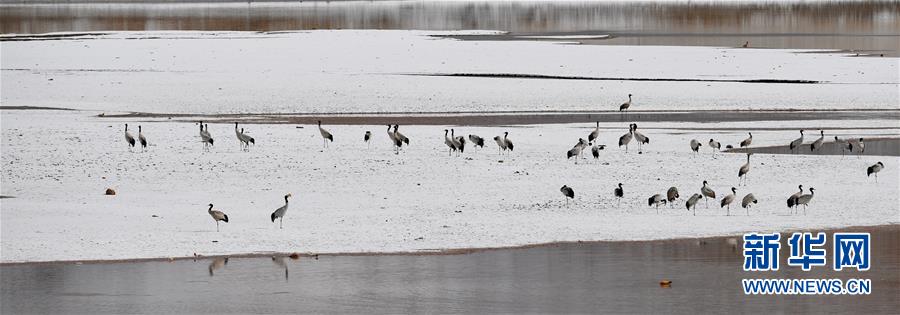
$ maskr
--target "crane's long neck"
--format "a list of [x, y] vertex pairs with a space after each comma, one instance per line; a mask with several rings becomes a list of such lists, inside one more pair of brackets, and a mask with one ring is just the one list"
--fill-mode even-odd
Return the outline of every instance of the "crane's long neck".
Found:
[[208, 210], [208, 212], [212, 212], [213, 210], [213, 206], [214, 205], [210, 204]]

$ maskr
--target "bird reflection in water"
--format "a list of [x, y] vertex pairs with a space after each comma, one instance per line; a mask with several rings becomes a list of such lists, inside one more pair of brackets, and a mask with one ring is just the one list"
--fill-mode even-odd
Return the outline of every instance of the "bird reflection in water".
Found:
[[284, 277], [287, 282], [289, 278], [289, 272], [288, 267], [283, 256], [272, 256], [271, 258], [273, 263], [278, 266], [284, 269]]
[[216, 258], [208, 265], [209, 276], [214, 276], [214, 271], [223, 267], [228, 264], [228, 258], [226, 257], [219, 257], [221, 258]]

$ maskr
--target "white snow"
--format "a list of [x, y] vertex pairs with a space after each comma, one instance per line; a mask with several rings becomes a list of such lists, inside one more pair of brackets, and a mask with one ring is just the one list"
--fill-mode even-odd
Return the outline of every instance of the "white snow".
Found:
[[[747, 187], [738, 187], [739, 198], [752, 191], [761, 202], [748, 215], [736, 205], [729, 216], [712, 201], [708, 209], [701, 204], [695, 217], [684, 209], [684, 199], [707, 179], [720, 196], [737, 183], [736, 170], [745, 162], [742, 154], [721, 154], [714, 160], [705, 146], [700, 157], [691, 157], [688, 140], [713, 138], [732, 145], [746, 137], [745, 131], [709, 131], [695, 128], [758, 128], [782, 125], [786, 122], [731, 123], [727, 124], [643, 123], [640, 130], [652, 140], [640, 156], [633, 145], [627, 155], [613, 144], [627, 130], [625, 124], [604, 124], [600, 143], [608, 144], [599, 164], [588, 158], [577, 165], [564, 158], [566, 150], [592, 130], [590, 124], [537, 125], [498, 127], [449, 126], [461, 134], [477, 134], [489, 139], [508, 130], [517, 150], [508, 156], [498, 156], [493, 140], [476, 153], [470, 147], [461, 158], [447, 156], [442, 126], [401, 126], [401, 131], [412, 139], [401, 155], [393, 155], [383, 126], [325, 126], [335, 135], [335, 142], [325, 151], [315, 125], [299, 129], [292, 125], [243, 125], [258, 142], [249, 152], [239, 152], [231, 124], [209, 125], [217, 145], [208, 153], [203, 153], [196, 125], [166, 121], [141, 122], [96, 118], [83, 111], [2, 111], [2, 194], [16, 197], [1, 200], [2, 262], [141, 258], [262, 252], [366, 252], [427, 251], [456, 248], [512, 246], [559, 241], [639, 240], [734, 234], [747, 231], [774, 231], [898, 223], [898, 157], [795, 156], [755, 154]], [[900, 132], [895, 121], [841, 121], [840, 127], [887, 127], [881, 130], [826, 130], [826, 135], [895, 136]], [[806, 215], [790, 215], [784, 201], [800, 184], [818, 189]], [[124, 121], [134, 129], [141, 124], [151, 145], [146, 153], [128, 153], [122, 131]], [[645, 204], [650, 195], [663, 192], [676, 185], [684, 198], [672, 208], [664, 207], [659, 215]], [[786, 144], [796, 137], [796, 131], [754, 130], [754, 145]], [[281, 231], [268, 215], [282, 204], [283, 194], [295, 195]], [[230, 215], [219, 233], [206, 211], [208, 202]], [[577, 204], [565, 207], [559, 187], [565, 184], [575, 188]], [[886, 165], [877, 182], [865, 176], [865, 168], [879, 160]], [[627, 196], [618, 209], [611, 192], [618, 181], [624, 184]], [[806, 121], [795, 124], [799, 129], [839, 123]], [[365, 129], [375, 134], [371, 151], [361, 140]], [[117, 196], [102, 195], [107, 186], [117, 190]]]
[[[195, 113], [286, 112], [457, 112], [563, 110], [616, 110], [629, 94], [635, 94], [632, 110], [723, 109], [896, 109], [900, 101], [897, 58], [849, 58], [839, 53], [802, 53], [792, 50], [694, 47], [565, 45], [550, 41], [463, 41], [426, 35], [487, 34], [491, 31], [459, 32], [325, 30], [266, 34], [247, 32], [121, 32], [100, 36], [82, 36], [76, 40], [0, 41], [2, 69], [0, 99], [4, 105], [66, 107], [92, 110]], [[435, 73], [500, 73], [592, 77], [736, 80], [763, 79], [816, 80], [825, 84], [769, 84], [722, 82], [667, 82], [438, 77], [406, 75]]]

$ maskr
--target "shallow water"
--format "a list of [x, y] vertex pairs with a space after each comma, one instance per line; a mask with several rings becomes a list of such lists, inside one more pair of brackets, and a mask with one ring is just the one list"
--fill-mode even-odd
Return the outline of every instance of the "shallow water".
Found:
[[858, 156], [900, 156], [900, 138], [882, 138], [868, 139], [864, 140], [865, 148], [862, 152], [855, 151], [841, 150], [841, 147], [832, 141], [833, 137], [825, 140], [833, 142], [823, 142], [821, 149], [817, 149], [816, 151], [812, 151], [810, 146], [811, 142], [808, 140], [798, 149], [792, 151], [788, 145], [744, 148], [737, 148], [728, 151], [739, 153], [747, 152], [767, 154], [794, 154], [817, 155], [844, 155], [849, 157]]
[[520, 34], [609, 34], [617, 37], [610, 40], [588, 40], [584, 42], [595, 44], [735, 46], [750, 40], [752, 47], [809, 49], [813, 48], [840, 49], [895, 55], [900, 42], [900, 8], [897, 1], [832, 1], [767, 3], [758, 1], [744, 2], [672, 2], [530, 1], [524, 2], [490, 1], [486, 2], [440, 1], [356, 1], [312, 2], [218, 3], [46, 4], [42, 5], [7, 4], [0, 7], [0, 33], [41, 33], [66, 31], [167, 30], [221, 30], [264, 31], [326, 29], [502, 30]]
[[[742, 271], [741, 247], [726, 238], [554, 245], [520, 249], [492, 250], [456, 255], [322, 256], [317, 260], [305, 257], [295, 260], [287, 258], [224, 258], [192, 260], [78, 264], [71, 263], [8, 265], [0, 266], [1, 280], [2, 313], [248, 313], [252, 312], [355, 313], [512, 313], [528, 312], [549, 313], [707, 313], [728, 308], [743, 312], [810, 313], [892, 313], [900, 306], [900, 227], [854, 228], [872, 233], [872, 269], [865, 272], [849, 271], [835, 272], [828, 268], [817, 267], [807, 272], [785, 265], [789, 247], [782, 243], [781, 270], [776, 273], [754, 273]], [[741, 278], [868, 278], [872, 280], [873, 294], [864, 296], [745, 296], [740, 288]], [[657, 283], [665, 278], [674, 282], [670, 288], [663, 288]]]

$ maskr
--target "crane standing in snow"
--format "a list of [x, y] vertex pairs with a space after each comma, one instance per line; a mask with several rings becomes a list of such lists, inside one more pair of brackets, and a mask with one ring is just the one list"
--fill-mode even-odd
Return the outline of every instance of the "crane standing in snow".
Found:
[[810, 194], [808, 194], [802, 195], [797, 198], [797, 205], [798, 209], [800, 205], [804, 205], [804, 215], [806, 215], [806, 211], [808, 204], [812, 199], [814, 197], [814, 193], [815, 189], [812, 187], [809, 188]]
[[255, 139], [249, 135], [245, 134], [243, 128], [238, 129], [238, 124], [239, 123], [235, 122], [235, 130], [236, 136], [239, 141], [241, 145], [241, 149], [244, 151], [249, 151], [249, 147], [251, 143], [255, 145]]
[[642, 153], [642, 145], [645, 144], [649, 144], [650, 140], [649, 137], [644, 136], [643, 134], [637, 131], [638, 127], [637, 124], [632, 124], [632, 133], [634, 137], [634, 139], [638, 141], [639, 151], [639, 153]]
[[333, 142], [333, 135], [328, 131], [323, 128], [321, 124], [321, 120], [317, 121], [319, 132], [323, 139], [323, 147], [328, 147], [328, 141]]
[[797, 205], [797, 198], [803, 194], [803, 185], [798, 185], [799, 191], [791, 195], [787, 200], [787, 205], [792, 211], [793, 215], [793, 211]]
[[229, 222], [228, 216], [224, 213], [222, 211], [216, 210], [213, 209], [213, 204], [211, 203], [207, 206], [209, 206], [208, 212], [210, 216], [214, 219], [217, 229], [217, 233], [219, 230], [219, 221], [228, 222]]
[[698, 140], [694, 139], [692, 139], [690, 143], [691, 150], [695, 153], [694, 154], [693, 156], [696, 156], [698, 153], [699, 155], [699, 150], [702, 145]]
[[708, 183], [704, 179], [703, 184], [701, 188], [701, 193], [706, 199], [705, 198], [707, 209], [708, 207], [708, 199], [712, 197], [715, 201], [716, 195], [715, 191], [708, 187]]
[[391, 124], [387, 125], [387, 133], [392, 144], [392, 146], [395, 152], [395, 154], [399, 154], [400, 149], [403, 144], [402, 140], [398, 138], [396, 132], [392, 131], [391, 128]]
[[471, 134], [467, 136], [472, 143], [474, 148], [476, 148], [476, 153], [478, 147], [484, 148], [484, 140], [481, 136]]
[[628, 150], [628, 145], [631, 141], [633, 137], [633, 125], [629, 125], [629, 129], [628, 133], [624, 134], [619, 139], [618, 146], [621, 148], [624, 144], [626, 152], [627, 154]]
[[695, 217], [696, 213], [696, 205], [699, 200], [699, 199], [703, 198], [703, 196], [695, 193], [687, 200], [685, 204], [688, 211], [693, 209], [693, 214]]
[[593, 142], [596, 139], [598, 139], [600, 131], [599, 126], [599, 120], [598, 122], [597, 120], [595, 129], [588, 135], [588, 140], [589, 142]]
[[139, 124], [139, 132], [138, 139], [140, 143], [142, 148], [142, 152], [145, 150], [148, 144], [146, 137], [142, 134], [142, 128]]
[[575, 195], [574, 194], [574, 190], [570, 187], [569, 187], [565, 185], [560, 188], [560, 192], [564, 195], [564, 198], [566, 202], [566, 206], [568, 207], [568, 199], [572, 199], [574, 204], [574, 199]]
[[730, 216], [730, 204], [734, 201], [736, 194], [736, 188], [732, 187], [731, 191], [733, 192], [730, 194], [725, 196], [721, 201], [721, 207], [726, 207], [727, 205], [727, 216]]
[[614, 195], [617, 199], [617, 208], [620, 204], [621, 200], [624, 196], [624, 191], [622, 185], [622, 183], [618, 183], [617, 189], [616, 187], [614, 190]]
[[878, 172], [879, 172], [884, 168], [884, 164], [880, 161], [875, 164], [867, 168], [867, 177], [871, 176], [874, 173], [876, 184], [878, 180]]
[[748, 153], [746, 154], [747, 158], [747, 162], [739, 168], [738, 174], [739, 180], [739, 187], [743, 182], [743, 185], [746, 185], [747, 177], [747, 175], [750, 169], [750, 157], [753, 153]]
[[208, 126], [205, 126], [202, 121], [199, 122], [200, 126], [200, 133], [199, 133], [201, 140], [204, 144], [204, 149], [209, 150], [209, 146], [213, 145], [214, 141], [211, 135], [208, 131]]
[[125, 130], [124, 135], [125, 139], [129, 146], [129, 151], [131, 152], [133, 147], [134, 147], [136, 142], [134, 137], [132, 135], [128, 130], [128, 124], [125, 124]]
[[721, 143], [711, 138], [708, 144], [712, 150], [713, 156], [714, 157], [715, 157], [717, 150], [718, 152], [721, 148]]
[[513, 142], [508, 138], [508, 132], [504, 132], [504, 133], [503, 137], [497, 136], [493, 138], [498, 145], [499, 149], [498, 148], [498, 153], [506, 152], [507, 151], [512, 152], [514, 148]]
[[283, 228], [283, 218], [288, 208], [289, 203], [288, 198], [292, 196], [292, 194], [288, 193], [288, 194], [284, 196], [285, 204], [277, 209], [272, 213], [270, 217], [273, 224], [275, 219], [280, 219], [279, 228]]
[[741, 206], [746, 209], [747, 213], [748, 217], [749, 215], [749, 209], [752, 205], [757, 203], [758, 202], [754, 195], [751, 193], [749, 193], [743, 197], [742, 201]]

